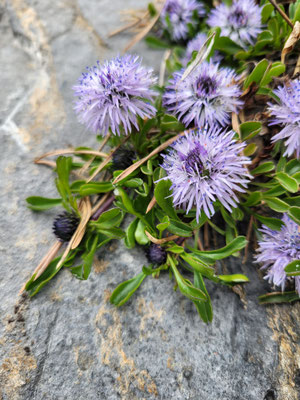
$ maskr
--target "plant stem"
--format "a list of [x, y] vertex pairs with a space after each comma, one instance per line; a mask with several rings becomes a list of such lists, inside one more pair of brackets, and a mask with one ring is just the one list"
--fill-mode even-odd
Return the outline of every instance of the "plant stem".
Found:
[[294, 26], [292, 22], [282, 9], [276, 4], [275, 0], [269, 0], [269, 1], [279, 13], [292, 28], [293, 30]]

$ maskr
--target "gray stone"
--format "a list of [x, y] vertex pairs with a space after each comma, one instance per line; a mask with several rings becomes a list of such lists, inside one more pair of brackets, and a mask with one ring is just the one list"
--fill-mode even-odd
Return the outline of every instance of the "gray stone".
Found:
[[[34, 157], [46, 151], [71, 145], [95, 145], [95, 137], [77, 123], [73, 110], [72, 86], [85, 66], [118, 54], [131, 38], [127, 33], [108, 40], [107, 34], [119, 26], [119, 12], [124, 8], [144, 7], [148, 1], [51, 0], [9, 0], [6, 5], [0, 2], [0, 47], [1, 67], [0, 126], [2, 155], [0, 159], [1, 181], [0, 284], [0, 397], [4, 400], [75, 400], [120, 399], [261, 400], [265, 399], [298, 400], [300, 384], [299, 304], [270, 307], [258, 306], [257, 296], [269, 288], [251, 261], [244, 265], [235, 258], [226, 263], [227, 271], [247, 273], [252, 281], [246, 286], [245, 304], [228, 288], [208, 284], [214, 308], [214, 320], [208, 327], [201, 322], [191, 302], [174, 292], [167, 273], [157, 279], [147, 278], [133, 299], [118, 310], [109, 304], [108, 296], [117, 284], [137, 273], [146, 261], [141, 247], [128, 252], [122, 244], [112, 243], [101, 250], [88, 281], [78, 281], [65, 270], [33, 299], [18, 296], [19, 290], [53, 242], [50, 222], [56, 211], [37, 214], [26, 208], [25, 198], [30, 195], [56, 196], [51, 170], [33, 164]], [[143, 56], [145, 64], [159, 68], [161, 53], [148, 50], [143, 42], [132, 49]]]

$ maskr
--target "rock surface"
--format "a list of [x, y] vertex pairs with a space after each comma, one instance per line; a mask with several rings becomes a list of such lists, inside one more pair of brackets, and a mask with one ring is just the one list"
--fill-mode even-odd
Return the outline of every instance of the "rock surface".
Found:
[[[0, 3], [0, 58], [1, 62], [0, 127], [1, 136], [0, 181], [1, 192], [0, 272], [0, 400], [78, 400], [117, 399], [264, 400], [298, 400], [300, 388], [299, 304], [269, 307], [258, 306], [257, 295], [269, 289], [251, 262], [244, 266], [237, 260], [229, 261], [226, 266], [229, 272], [246, 272], [252, 281], [246, 288], [245, 305], [230, 289], [208, 285], [214, 308], [214, 321], [209, 327], [202, 323], [191, 303], [173, 290], [167, 274], [157, 280], [147, 278], [134, 299], [118, 310], [108, 303], [109, 294], [119, 282], [137, 273], [145, 261], [143, 250], [136, 248], [129, 252], [121, 245], [111, 244], [99, 252], [93, 271], [87, 282], [78, 281], [65, 270], [36, 297], [30, 300], [18, 295], [19, 290], [53, 241], [50, 220], [54, 212], [39, 214], [27, 210], [24, 199], [30, 195], [56, 196], [51, 171], [33, 164], [34, 157], [47, 151], [72, 145], [95, 145], [95, 138], [77, 123], [72, 107], [72, 87], [84, 67], [119, 53], [131, 37], [124, 34], [107, 40], [108, 33], [120, 26], [120, 10], [145, 6], [148, 1], [94, 0], [10, 0]], [[133, 49], [143, 56], [145, 64], [159, 68], [160, 53], [149, 50], [142, 42]]]

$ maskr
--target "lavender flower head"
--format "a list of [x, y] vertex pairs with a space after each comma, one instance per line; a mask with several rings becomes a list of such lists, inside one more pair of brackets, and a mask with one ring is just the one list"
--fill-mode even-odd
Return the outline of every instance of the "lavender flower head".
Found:
[[[267, 274], [265, 277], [269, 282], [277, 286], [281, 286], [282, 291], [284, 290], [287, 279], [294, 279], [287, 277], [284, 268], [292, 261], [300, 259], [300, 233], [298, 224], [289, 218], [287, 214], [283, 214], [282, 220], [284, 223], [280, 231], [275, 231], [263, 225], [260, 230], [263, 234], [262, 240], [259, 243], [258, 254], [256, 257], [256, 262], [263, 264], [262, 269], [267, 269]], [[295, 283], [297, 292], [300, 294], [300, 276], [295, 276]]]
[[117, 135], [121, 135], [120, 125], [124, 130], [125, 134], [131, 133], [133, 124], [138, 131], [137, 115], [143, 118], [150, 118], [155, 115], [156, 111], [151, 102], [155, 93], [150, 87], [154, 84], [156, 80], [152, 74], [152, 70], [141, 66], [138, 56], [132, 55], [126, 55], [105, 62], [102, 66], [98, 61], [96, 66], [91, 68], [87, 67], [87, 72], [83, 73], [79, 80], [79, 84], [73, 87], [75, 94], [78, 98], [75, 107], [80, 122], [84, 124], [95, 133], [98, 132], [105, 136], [110, 128], [113, 134]]
[[242, 106], [243, 102], [237, 98], [243, 93], [235, 82], [238, 78], [234, 71], [229, 68], [219, 68], [219, 64], [204, 61], [189, 74], [186, 78], [182, 80], [184, 70], [179, 72], [175, 72], [166, 89], [163, 99], [163, 104], [166, 108], [168, 112], [175, 114], [180, 121], [187, 127], [192, 124], [201, 128], [207, 123], [211, 124], [218, 123], [223, 126], [227, 125], [230, 121], [230, 112], [236, 112]]
[[269, 103], [269, 110], [272, 116], [275, 117], [269, 125], [279, 124], [284, 126], [283, 129], [272, 138], [272, 143], [282, 139], [285, 139], [286, 150], [283, 155], [291, 156], [295, 150], [297, 158], [300, 158], [300, 79], [291, 81], [275, 90], [274, 89], [274, 94], [279, 97], [280, 103], [276, 105]]
[[[199, 52], [199, 51], [203, 46], [205, 42], [207, 39], [207, 35], [203, 33], [198, 33], [193, 39], [188, 42], [185, 55], [183, 59], [182, 58], [182, 63], [185, 67], [191, 59], [192, 57], [193, 52], [195, 51]], [[216, 63], [221, 61], [222, 60], [222, 56], [217, 52], [215, 52], [213, 56], [211, 58], [212, 62]]]
[[195, 21], [193, 17], [195, 12], [196, 12], [199, 17], [203, 17], [205, 15], [205, 11], [203, 5], [196, 0], [167, 0], [161, 13], [161, 17], [160, 17], [163, 27], [170, 33], [172, 40], [177, 41], [181, 39], [186, 39], [188, 35], [188, 24], [195, 25]]
[[206, 128], [187, 133], [173, 144], [167, 155], [163, 155], [164, 159], [162, 167], [168, 175], [162, 179], [166, 180], [169, 179], [172, 183], [171, 187], [174, 207], [178, 206], [184, 209], [188, 213], [192, 207], [196, 207], [196, 218], [198, 222], [202, 209], [209, 219], [215, 212], [213, 203], [217, 200], [230, 212], [239, 200], [238, 199], [235, 192], [246, 192], [241, 186], [246, 187], [251, 177], [247, 171], [245, 165], [250, 163], [250, 159], [240, 154], [245, 145], [244, 143], [238, 143], [233, 138], [236, 132], [230, 131], [227, 132], [223, 129], [213, 125], [210, 129]]
[[235, 0], [230, 7], [224, 4], [221, 4], [214, 9], [209, 16], [207, 22], [210, 27], [220, 27], [221, 29], [222, 36], [228, 36], [233, 41], [239, 44], [241, 47], [246, 48], [250, 44], [254, 44], [254, 40], [262, 30], [261, 15], [261, 8], [256, 4], [254, 0]]

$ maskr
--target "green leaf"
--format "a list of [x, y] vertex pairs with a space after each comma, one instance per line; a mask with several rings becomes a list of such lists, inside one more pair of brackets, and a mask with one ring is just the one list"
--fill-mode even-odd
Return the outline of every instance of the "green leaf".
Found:
[[188, 237], [192, 236], [193, 232], [193, 228], [192, 228], [188, 225], [180, 221], [170, 219], [170, 223], [167, 229], [168, 229], [168, 231], [176, 235], [183, 237]]
[[137, 243], [141, 245], [145, 245], [149, 243], [149, 238], [146, 236], [145, 231], [145, 227], [144, 223], [140, 220], [139, 219], [135, 232], [135, 239]]
[[62, 204], [62, 199], [60, 198], [54, 199], [36, 196], [31, 196], [26, 199], [29, 208], [36, 211], [43, 211]]
[[253, 215], [262, 223], [268, 227], [273, 230], [280, 230], [283, 224], [284, 224], [280, 219], [269, 217], [262, 216], [258, 214], [254, 213]]
[[283, 187], [279, 185], [275, 185], [272, 189], [270, 189], [263, 193], [264, 196], [275, 197], [279, 196], [285, 193], [286, 193], [286, 191]]
[[273, 162], [271, 161], [260, 164], [258, 167], [257, 167], [251, 171], [251, 174], [254, 175], [263, 174], [271, 171], [274, 170], [275, 167]]
[[223, 283], [228, 284], [237, 284], [249, 282], [249, 278], [246, 276], [242, 274], [234, 274], [230, 275], [219, 275], [217, 276]]
[[136, 188], [144, 184], [143, 180], [140, 178], [131, 178], [133, 179], [126, 180], [123, 184], [123, 186], [127, 187]]
[[109, 229], [113, 227], [118, 226], [121, 222], [123, 218], [123, 214], [120, 209], [116, 208], [114, 208], [109, 210], [102, 213], [99, 217], [97, 221], [93, 221], [89, 224], [93, 225], [91, 226], [95, 225], [100, 229]]
[[161, 121], [161, 128], [163, 132], [168, 131], [166, 130], [173, 131], [182, 131], [186, 128], [185, 127], [182, 123], [181, 124], [175, 116], [167, 114], [164, 114]]
[[240, 125], [240, 132], [242, 141], [244, 141], [253, 137], [259, 133], [262, 127], [262, 125], [260, 122], [254, 121], [248, 121], [241, 124]]
[[278, 292], [270, 293], [260, 296], [259, 297], [259, 303], [262, 304], [274, 304], [290, 302], [296, 301], [300, 299], [299, 295], [295, 292], [293, 291], [289, 291], [291, 292]]
[[260, 204], [261, 196], [261, 192], [255, 191], [250, 194], [247, 199], [244, 203], [241, 203], [245, 206], [253, 206], [258, 204], [259, 202]]
[[166, 43], [156, 37], [152, 36], [147, 36], [145, 40], [145, 41], [149, 47], [156, 49], [165, 49], [169, 48], [169, 47], [168, 43]]
[[168, 256], [169, 262], [177, 283], [180, 291], [184, 295], [188, 298], [194, 301], [205, 301], [208, 299], [207, 298], [204, 292], [198, 288], [194, 287], [190, 282], [182, 277], [178, 270], [172, 257]]
[[137, 219], [139, 218], [135, 218], [130, 224], [126, 230], [125, 235], [125, 237], [124, 241], [127, 248], [133, 248], [135, 245], [135, 231], [139, 220]]
[[121, 239], [125, 237], [125, 233], [122, 229], [114, 227], [114, 228], [107, 229], [101, 228], [101, 230], [99, 230], [99, 232], [108, 237], [112, 239]]
[[268, 66], [269, 65], [267, 60], [265, 58], [258, 63], [245, 81], [244, 84], [244, 89], [247, 89], [253, 81], [254, 82], [258, 84], [261, 80]]
[[299, 206], [300, 204], [300, 196], [296, 196], [292, 197], [289, 197], [283, 198], [284, 201], [291, 206]]
[[174, 245], [172, 246], [167, 248], [166, 250], [173, 253], [178, 254], [180, 254], [184, 252], [184, 248], [182, 246]]
[[160, 232], [162, 232], [166, 229], [167, 229], [170, 224], [170, 220], [168, 216], [164, 216], [164, 217], [161, 223], [157, 224], [156, 227]]
[[249, 156], [253, 155], [256, 151], [257, 149], [257, 145], [255, 143], [251, 143], [247, 145], [244, 150], [244, 154], [245, 156]]
[[300, 224], [300, 207], [299, 207], [293, 206], [295, 207], [290, 207], [288, 211], [288, 213], [289, 217], [295, 221], [299, 226]]
[[33, 274], [30, 280], [26, 283], [25, 290], [28, 291], [28, 292], [31, 297], [38, 293], [59, 271], [62, 267], [62, 265], [59, 269], [55, 269], [61, 257], [57, 257], [51, 262], [43, 273], [35, 280], [34, 279], [36, 275], [37, 274]]
[[232, 213], [231, 214], [234, 220], [241, 221], [242, 221], [244, 217], [244, 213], [243, 212], [239, 207], [236, 207], [232, 209]]
[[285, 172], [289, 175], [293, 175], [300, 171], [300, 161], [297, 159], [291, 159], [285, 166]]
[[299, 186], [300, 183], [300, 172], [298, 172], [294, 174], [293, 173], [292, 178], [294, 178], [297, 182]]
[[71, 183], [70, 188], [72, 193], [79, 193], [81, 186], [85, 184], [87, 182], [84, 180], [76, 180]]
[[299, 276], [300, 274], [300, 260], [295, 260], [291, 262], [284, 268], [284, 269], [288, 277], [289, 276]]
[[87, 183], [81, 186], [79, 192], [82, 197], [101, 193], [106, 193], [113, 190], [114, 188], [111, 182], [90, 182], [92, 183]]
[[214, 268], [210, 267], [199, 259], [195, 257], [188, 253], [183, 253], [179, 256], [185, 261], [192, 267], [194, 271], [197, 271], [208, 278], [212, 278], [214, 276], [215, 272]]
[[246, 238], [243, 236], [238, 236], [238, 237], [234, 239], [234, 240], [224, 247], [216, 250], [208, 251], [201, 251], [193, 249], [192, 250], [197, 256], [201, 260], [208, 263], [209, 264], [214, 264], [216, 260], [219, 260], [227, 257], [235, 253], [240, 250], [246, 246], [247, 242]]
[[172, 184], [170, 180], [160, 180], [155, 187], [154, 191], [154, 195], [156, 200], [158, 204], [165, 213], [170, 217], [176, 220], [180, 220], [179, 219], [173, 206], [172, 197], [169, 197], [172, 195], [170, 191], [170, 188]]
[[275, 178], [280, 184], [283, 187], [287, 190], [292, 193], [294, 193], [298, 192], [299, 186], [297, 180], [287, 174], [283, 172], [278, 172], [275, 177]]
[[225, 37], [221, 36], [215, 40], [215, 43], [214, 48], [217, 50], [219, 50], [226, 53], [230, 55], [234, 55], [238, 52], [242, 50], [242, 46], [241, 48], [237, 43], [232, 41], [229, 37]]
[[294, 24], [296, 21], [300, 21], [300, 2], [297, 2], [294, 4], [295, 8], [293, 19]]
[[274, 78], [272, 77], [276, 77], [284, 73], [286, 68], [285, 65], [280, 62], [276, 62], [274, 63], [273, 63], [269, 70], [267, 70], [260, 84], [262, 86], [268, 85], [272, 80]]
[[283, 213], [283, 212], [287, 212], [289, 209], [290, 208], [288, 204], [281, 200], [277, 198], [273, 197], [267, 197], [267, 196], [263, 198], [267, 204], [272, 210]]
[[94, 257], [95, 253], [97, 249], [98, 239], [97, 234], [93, 239], [90, 248], [87, 253], [86, 253], [81, 257], [83, 261], [83, 278], [85, 281], [88, 277], [90, 273]]
[[208, 301], [204, 302], [194, 301], [194, 303], [201, 318], [205, 323], [211, 322], [213, 318], [213, 313], [212, 309], [211, 300], [203, 280], [202, 276], [199, 272], [195, 271], [194, 272], [194, 286], [202, 291], [206, 296]]
[[69, 184], [69, 178], [70, 172], [72, 168], [72, 158], [70, 157], [59, 156], [56, 161], [56, 170], [58, 177], [55, 181], [57, 189], [62, 198], [62, 204], [69, 212], [70, 210], [69, 203], [75, 210], [77, 209], [76, 200], [72, 196]]
[[152, 18], [153, 17], [157, 14], [157, 11], [153, 3], [148, 3], [148, 10]]
[[265, 24], [271, 15], [272, 11], [273, 13], [274, 7], [270, 4], [265, 4], [261, 12], [262, 24]]
[[121, 283], [113, 292], [110, 298], [110, 302], [115, 305], [117, 306], [121, 306], [122, 305], [129, 300], [129, 299], [133, 294], [139, 287], [145, 278], [147, 276], [142, 272], [139, 274], [131, 279]]

